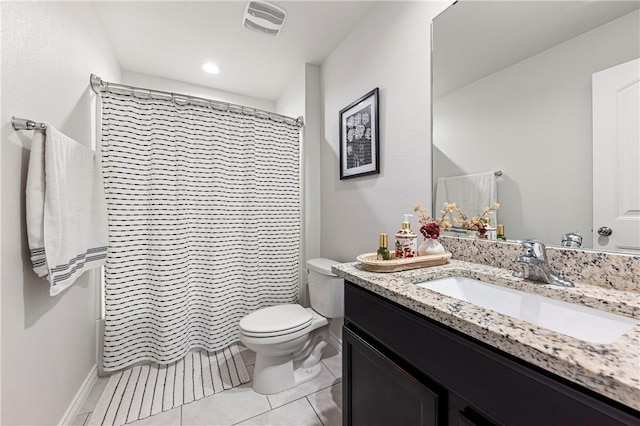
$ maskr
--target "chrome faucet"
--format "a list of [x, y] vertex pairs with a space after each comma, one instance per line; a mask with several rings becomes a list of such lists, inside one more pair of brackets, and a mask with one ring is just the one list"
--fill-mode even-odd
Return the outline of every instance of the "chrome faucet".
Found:
[[545, 245], [540, 240], [524, 240], [519, 242], [523, 245], [523, 253], [515, 258], [515, 261], [523, 266], [523, 271], [516, 271], [512, 274], [517, 277], [539, 282], [568, 287], [574, 287], [573, 283], [560, 277], [551, 271], [547, 258]]

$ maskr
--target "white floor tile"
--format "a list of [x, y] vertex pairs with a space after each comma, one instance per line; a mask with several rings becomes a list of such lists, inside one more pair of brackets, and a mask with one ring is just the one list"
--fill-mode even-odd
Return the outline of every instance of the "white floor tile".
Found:
[[330, 344], [326, 346], [323, 352], [323, 358], [326, 358], [331, 357], [339, 353], [341, 353], [332, 345], [334, 344]]
[[253, 391], [250, 383], [234, 388], [182, 406], [182, 425], [214, 425], [221, 426], [234, 424], [270, 410], [270, 406], [266, 397]]
[[[219, 426], [240, 424], [249, 425], [276, 425], [291, 426], [295, 425], [340, 426], [342, 417], [341, 353], [336, 353], [322, 360], [320, 376], [311, 381], [277, 394], [265, 396], [255, 393], [249, 383], [147, 418], [130, 424], [135, 426], [152, 425], [172, 426], [209, 425]], [[84, 425], [110, 378], [104, 377], [98, 380], [73, 422], [73, 426]], [[255, 352], [245, 349], [240, 352], [252, 378], [255, 361]]]
[[285, 426], [322, 426], [322, 423], [307, 400], [302, 398], [273, 410], [240, 423], [240, 425], [254, 425]]
[[301, 398], [325, 388], [336, 382], [336, 379], [330, 371], [321, 363], [321, 371], [320, 375], [311, 381], [299, 385], [295, 387], [276, 394], [268, 395], [269, 402], [274, 409], [295, 400]]
[[83, 404], [79, 409], [78, 414], [82, 414], [89, 413], [93, 411], [109, 380], [110, 375], [105, 377], [98, 377], [97, 381], [87, 397]]
[[83, 413], [85, 414], [80, 414], [75, 417], [72, 422], [70, 426], [83, 426], [86, 422], [90, 414], [91, 413]]
[[322, 359], [322, 362], [337, 379], [342, 379], [342, 353], [338, 352], [338, 353], [329, 357]]
[[254, 365], [248, 365], [247, 367], [247, 371], [248, 371], [251, 382], [249, 382], [249, 386], [253, 380], [253, 375], [255, 367]]
[[307, 396], [307, 398], [318, 416], [319, 416], [324, 426], [342, 426], [342, 383], [337, 383], [332, 386]]
[[178, 407], [171, 410], [167, 411], [130, 423], [130, 425], [141, 426], [177, 426], [181, 425], [181, 407]]
[[240, 351], [240, 353], [244, 362], [246, 366], [251, 366], [255, 365], [255, 362], [256, 354], [254, 351], [247, 349]]

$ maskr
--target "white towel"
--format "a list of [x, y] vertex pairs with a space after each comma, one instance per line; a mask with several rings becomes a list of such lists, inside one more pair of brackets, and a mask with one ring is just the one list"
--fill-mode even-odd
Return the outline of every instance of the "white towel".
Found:
[[26, 208], [28, 241], [34, 270], [38, 276], [46, 277], [50, 284], [50, 296], [56, 295], [69, 286], [86, 270], [103, 265], [106, 260], [108, 240], [107, 213], [99, 157], [95, 152], [64, 135], [48, 123], [46, 133], [35, 130], [30, 157], [26, 188]]
[[[436, 199], [436, 210], [435, 215], [438, 216], [438, 212], [444, 207], [444, 202], [455, 203], [470, 219], [479, 213], [486, 207], [491, 207], [497, 200], [497, 196], [496, 177], [494, 172], [483, 173], [453, 177], [439, 178], [437, 182]], [[495, 212], [490, 213], [491, 223], [495, 225], [497, 220]]]

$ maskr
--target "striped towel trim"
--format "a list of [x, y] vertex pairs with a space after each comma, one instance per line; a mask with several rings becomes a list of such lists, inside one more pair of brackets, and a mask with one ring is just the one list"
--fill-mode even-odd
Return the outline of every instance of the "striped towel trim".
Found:
[[73, 276], [78, 272], [84, 272], [84, 267], [96, 262], [104, 263], [107, 257], [107, 246], [91, 248], [84, 253], [78, 255], [65, 264], [59, 265], [49, 270], [45, 248], [43, 247], [30, 250], [31, 261], [34, 269], [38, 276], [43, 277], [51, 273], [50, 281], [53, 287], [61, 282], [67, 280]]
[[249, 382], [250, 377], [236, 344], [233, 344], [227, 348], [213, 352], [201, 351], [188, 353], [186, 357], [176, 362], [166, 365], [157, 364], [137, 366], [112, 375], [87, 424], [97, 426], [107, 425], [116, 426], [127, 424], [180, 406]]
[[87, 265], [93, 262], [106, 260], [107, 254], [107, 246], [91, 248], [84, 253], [79, 254], [70, 260], [69, 263], [58, 265], [51, 269], [52, 280], [52, 284], [55, 285], [61, 281], [69, 279], [76, 271], [80, 271]]
[[48, 268], [44, 246], [40, 248], [37, 248], [30, 250], [30, 255], [33, 267], [34, 270], [39, 277], [42, 277], [48, 274]]

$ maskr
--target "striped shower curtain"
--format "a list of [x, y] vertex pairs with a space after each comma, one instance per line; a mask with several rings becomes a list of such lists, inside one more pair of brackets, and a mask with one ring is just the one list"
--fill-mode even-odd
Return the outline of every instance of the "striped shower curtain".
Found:
[[105, 320], [103, 366], [105, 371], [114, 371], [144, 360], [164, 364], [176, 361], [195, 348], [218, 350], [238, 340], [238, 322], [245, 315], [261, 307], [297, 301], [301, 218], [299, 166], [299, 126], [192, 103], [108, 92], [102, 95], [102, 144], [103, 168], [109, 219], [109, 246], [105, 274]]

